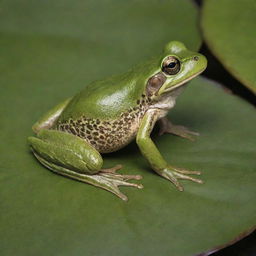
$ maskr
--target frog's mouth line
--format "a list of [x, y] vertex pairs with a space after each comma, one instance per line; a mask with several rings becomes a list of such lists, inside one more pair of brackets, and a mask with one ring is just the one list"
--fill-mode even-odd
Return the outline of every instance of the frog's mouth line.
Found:
[[204, 69], [196, 73], [190, 77], [186, 79], [172, 87], [171, 87], [168, 89], [164, 91], [164, 93], [173, 91], [174, 90], [183, 85], [184, 85], [189, 81], [200, 74], [204, 71]]

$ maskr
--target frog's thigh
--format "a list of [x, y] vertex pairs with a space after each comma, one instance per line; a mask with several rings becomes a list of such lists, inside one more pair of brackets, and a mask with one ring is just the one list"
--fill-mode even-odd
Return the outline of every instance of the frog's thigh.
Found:
[[32, 130], [36, 133], [37, 133], [42, 129], [50, 129], [56, 120], [60, 115], [72, 98], [69, 98], [57, 105], [51, 109], [40, 119], [32, 126]]
[[29, 137], [28, 140], [35, 155], [40, 162], [47, 167], [52, 170], [58, 173], [65, 175], [65, 170], [69, 170], [72, 172], [88, 174], [94, 174], [100, 171], [103, 163], [102, 157], [97, 150], [84, 140], [74, 135], [67, 133], [55, 130], [48, 130], [44, 129], [40, 130], [36, 137]]

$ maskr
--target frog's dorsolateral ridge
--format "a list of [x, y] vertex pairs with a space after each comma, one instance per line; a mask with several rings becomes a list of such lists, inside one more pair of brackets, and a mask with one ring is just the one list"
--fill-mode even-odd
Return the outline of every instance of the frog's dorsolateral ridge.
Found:
[[151, 139], [150, 134], [156, 122], [160, 122], [160, 134], [171, 133], [189, 139], [193, 139], [192, 135], [199, 135], [184, 127], [171, 124], [165, 117], [170, 109], [175, 105], [176, 98], [184, 88], [187, 82], [204, 71], [207, 65], [207, 60], [203, 55], [188, 50], [181, 42], [171, 41], [165, 47], [162, 55], [140, 64], [123, 74], [115, 76], [88, 84], [82, 92], [58, 105], [51, 110], [32, 127], [37, 137], [29, 137], [28, 141], [35, 156], [44, 166], [59, 174], [103, 188], [115, 194], [125, 201], [127, 197], [118, 189], [120, 185], [142, 188], [142, 184], [127, 182], [131, 179], [141, 180], [141, 175], [123, 175], [115, 172], [120, 169], [121, 165], [106, 169], [102, 169], [103, 161], [100, 153], [107, 153], [116, 151], [124, 147], [135, 138], [141, 152], [149, 162], [152, 168], [160, 175], [169, 180], [182, 192], [183, 188], [178, 179], [186, 179], [202, 184], [202, 180], [194, 178], [187, 174], [199, 175], [200, 172], [187, 170], [171, 166], [164, 159]]

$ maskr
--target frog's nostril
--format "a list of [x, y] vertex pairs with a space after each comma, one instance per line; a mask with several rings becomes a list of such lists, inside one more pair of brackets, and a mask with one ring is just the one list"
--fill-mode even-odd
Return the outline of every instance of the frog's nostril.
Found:
[[198, 56], [194, 56], [193, 59], [194, 61], [198, 61], [199, 59], [199, 57]]

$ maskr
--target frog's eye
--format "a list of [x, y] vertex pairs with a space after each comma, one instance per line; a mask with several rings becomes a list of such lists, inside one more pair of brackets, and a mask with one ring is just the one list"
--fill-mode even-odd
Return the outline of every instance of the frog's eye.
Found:
[[180, 70], [180, 61], [176, 58], [172, 56], [168, 56], [163, 62], [162, 67], [162, 71], [168, 75], [173, 75], [177, 74]]

